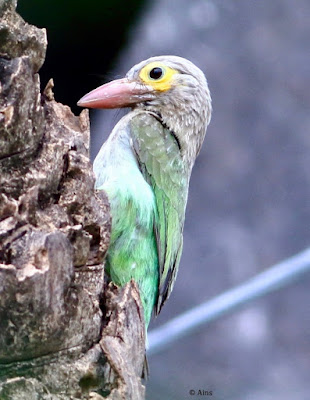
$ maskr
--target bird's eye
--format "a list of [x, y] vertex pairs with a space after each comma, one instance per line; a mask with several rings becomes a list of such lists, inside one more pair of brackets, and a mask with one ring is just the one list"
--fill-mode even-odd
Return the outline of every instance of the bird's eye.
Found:
[[163, 74], [163, 69], [159, 67], [154, 67], [149, 73], [150, 78], [154, 80], [157, 80], [161, 78]]
[[173, 76], [178, 73], [178, 71], [164, 64], [159, 61], [154, 61], [147, 64], [141, 69], [139, 73], [139, 77], [144, 84], [151, 86], [158, 92], [164, 92], [170, 89], [173, 82]]

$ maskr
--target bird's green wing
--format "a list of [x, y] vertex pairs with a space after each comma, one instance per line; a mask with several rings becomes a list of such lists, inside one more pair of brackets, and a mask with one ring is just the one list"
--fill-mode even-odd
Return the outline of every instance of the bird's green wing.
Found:
[[136, 153], [140, 168], [145, 179], [152, 187], [155, 197], [157, 210], [155, 216], [154, 229], [156, 237], [159, 263], [159, 292], [155, 312], [158, 313], [171, 292], [176, 276], [182, 251], [184, 217], [188, 190], [188, 173], [182, 159], [178, 141], [172, 132], [164, 126], [156, 116], [151, 113], [142, 112], [135, 115], [130, 122], [132, 145]]

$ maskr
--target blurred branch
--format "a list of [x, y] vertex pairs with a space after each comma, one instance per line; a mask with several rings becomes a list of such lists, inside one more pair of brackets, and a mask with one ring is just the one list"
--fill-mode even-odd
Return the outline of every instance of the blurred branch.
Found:
[[242, 284], [235, 288], [231, 289], [216, 297], [201, 304], [174, 318], [157, 329], [151, 331], [148, 335], [149, 346], [148, 351], [148, 355], [152, 355], [160, 352], [177, 340], [193, 333], [201, 326], [219, 318], [221, 316], [227, 314], [257, 298], [261, 297], [273, 291], [286, 287], [302, 277], [306, 273], [310, 271], [310, 248], [273, 266]]

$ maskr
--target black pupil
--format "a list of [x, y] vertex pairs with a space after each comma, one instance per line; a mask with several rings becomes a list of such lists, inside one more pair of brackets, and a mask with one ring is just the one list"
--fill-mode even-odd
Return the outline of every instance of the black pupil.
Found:
[[163, 72], [163, 71], [160, 67], [157, 67], [153, 68], [150, 72], [150, 77], [153, 79], [158, 79], [162, 76]]

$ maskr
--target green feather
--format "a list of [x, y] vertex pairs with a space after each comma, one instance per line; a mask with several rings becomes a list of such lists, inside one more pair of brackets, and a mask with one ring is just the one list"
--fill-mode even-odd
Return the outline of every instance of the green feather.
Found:
[[132, 279], [138, 283], [147, 326], [150, 320], [153, 308], [157, 314], [172, 290], [179, 264], [182, 248], [182, 238], [189, 177], [189, 171], [183, 161], [178, 143], [174, 135], [160, 122], [154, 113], [143, 111], [134, 111], [122, 119], [100, 151], [94, 162], [97, 189], [107, 192], [111, 208], [112, 222], [111, 239], [106, 262], [106, 270], [112, 281], [119, 285], [123, 285]]
[[186, 203], [188, 188], [188, 178], [189, 174], [182, 159], [178, 143], [173, 134], [167, 129], [162, 124], [154, 114], [146, 112], [142, 112], [130, 120], [130, 122], [133, 144], [142, 173], [146, 180], [152, 187], [155, 197], [156, 209], [154, 223], [154, 228], [156, 239], [159, 264], [159, 290], [156, 307], [157, 314], [172, 290], [179, 264], [182, 248], [182, 237]]

